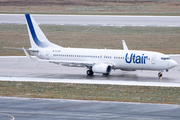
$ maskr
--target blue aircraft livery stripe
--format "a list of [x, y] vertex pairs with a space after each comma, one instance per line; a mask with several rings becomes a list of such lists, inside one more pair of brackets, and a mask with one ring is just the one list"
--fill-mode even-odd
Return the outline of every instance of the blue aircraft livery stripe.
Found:
[[[133, 52], [130, 57], [128, 57], [128, 53], [126, 53], [125, 59], [126, 63], [130, 63], [139, 64], [146, 64], [146, 60], [148, 59], [148, 56], [145, 56], [143, 53], [142, 56], [134, 54]], [[128, 58], [129, 58], [129, 59], [128, 60]]]
[[29, 14], [25, 14], [28, 25], [33, 39], [37, 46], [42, 47], [47, 47], [47, 44], [44, 43], [40, 41], [37, 37], [36, 33], [34, 29], [34, 26], [33, 26], [31, 18]]

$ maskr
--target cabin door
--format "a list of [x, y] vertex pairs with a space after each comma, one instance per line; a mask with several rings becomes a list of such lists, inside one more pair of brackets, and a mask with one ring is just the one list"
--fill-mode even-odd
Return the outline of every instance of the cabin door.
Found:
[[47, 51], [46, 54], [46, 59], [49, 60], [49, 51]]
[[151, 61], [152, 64], [155, 64], [156, 60], [156, 56], [154, 55], [153, 54]]

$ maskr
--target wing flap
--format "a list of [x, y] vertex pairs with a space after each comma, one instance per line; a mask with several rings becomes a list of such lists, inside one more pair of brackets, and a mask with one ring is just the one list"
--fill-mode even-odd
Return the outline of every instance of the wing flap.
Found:
[[79, 67], [92, 66], [94, 65], [94, 63], [86, 61], [71, 61], [57, 60], [47, 60], [48, 62], [61, 65], [66, 66], [75, 67]]

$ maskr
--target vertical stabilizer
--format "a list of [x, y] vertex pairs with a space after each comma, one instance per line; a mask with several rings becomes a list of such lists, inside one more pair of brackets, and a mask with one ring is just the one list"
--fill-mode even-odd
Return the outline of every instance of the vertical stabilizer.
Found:
[[123, 48], [124, 50], [128, 50], [128, 48], [124, 40], [122, 40]]
[[61, 47], [50, 42], [49, 41], [44, 34], [38, 25], [35, 21], [31, 16], [30, 14], [25, 14], [26, 19], [27, 23], [27, 25], [29, 36], [30, 41], [31, 45], [32, 48], [36, 48], [41, 47], [41, 48], [52, 47]]

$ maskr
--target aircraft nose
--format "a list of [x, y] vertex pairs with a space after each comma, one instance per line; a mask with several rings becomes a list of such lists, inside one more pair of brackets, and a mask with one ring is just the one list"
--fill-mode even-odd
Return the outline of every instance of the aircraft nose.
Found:
[[170, 62], [171, 69], [172, 68], [174, 67], [177, 66], [177, 62], [173, 60]]

